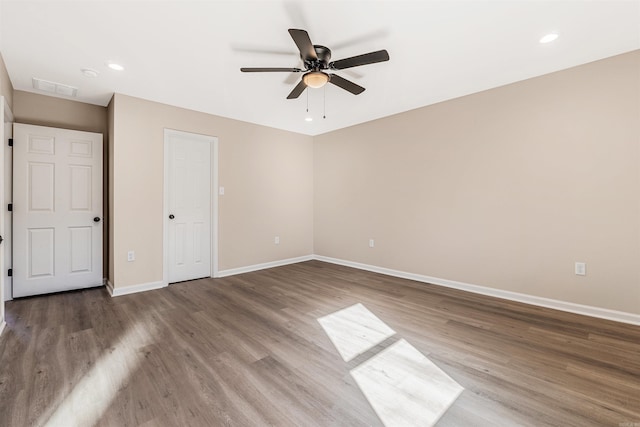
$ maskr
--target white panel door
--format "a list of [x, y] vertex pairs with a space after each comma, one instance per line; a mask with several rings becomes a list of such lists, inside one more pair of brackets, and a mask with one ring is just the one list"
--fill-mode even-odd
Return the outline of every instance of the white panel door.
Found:
[[166, 135], [168, 146], [168, 229], [168, 279], [170, 283], [206, 277], [211, 277], [211, 153], [212, 138], [204, 136], [174, 131], [167, 131]]
[[102, 199], [102, 134], [20, 124], [14, 124], [13, 213], [14, 224], [13, 245], [13, 296], [17, 297], [63, 291], [103, 285], [102, 262], [103, 212]]

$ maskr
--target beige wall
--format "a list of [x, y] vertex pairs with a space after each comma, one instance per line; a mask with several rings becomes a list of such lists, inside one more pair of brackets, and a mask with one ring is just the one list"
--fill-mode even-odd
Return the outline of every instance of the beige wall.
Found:
[[14, 106], [13, 111], [16, 123], [22, 123], [100, 133], [107, 135], [108, 128], [107, 123], [107, 111], [105, 107], [49, 96], [17, 90], [14, 93]]
[[[117, 94], [112, 101], [113, 112], [112, 187], [113, 194], [112, 237], [113, 272], [110, 278], [115, 288], [161, 281], [163, 277], [163, 131], [167, 128], [215, 136], [219, 138], [219, 184], [225, 187], [225, 195], [219, 197], [219, 269], [223, 270], [312, 254], [313, 248], [313, 141], [311, 137], [196, 112]], [[136, 262], [126, 262], [127, 250], [136, 250]], [[279, 245], [273, 244], [276, 234], [282, 239]]]
[[[631, 53], [314, 137], [314, 248], [316, 254], [440, 278], [592, 306], [640, 314], [640, 50]], [[587, 276], [574, 275], [574, 261], [587, 262]], [[368, 248], [368, 238], [375, 238], [375, 248]]]
[[[110, 220], [108, 276], [117, 289], [162, 280], [163, 129], [168, 128], [217, 136], [220, 142], [219, 179], [227, 194], [219, 198], [219, 270], [224, 270], [314, 253], [413, 273], [638, 314], [640, 307], [640, 51], [624, 55], [322, 135], [313, 138], [116, 94], [107, 108], [19, 91], [12, 93], [15, 121], [105, 133], [106, 183], [109, 183], [108, 211]], [[587, 262], [587, 277], [573, 275], [574, 261]], [[13, 92], [1, 63], [2, 95]], [[126, 251], [136, 250], [136, 262], [126, 263]], [[368, 238], [374, 238], [377, 246], [368, 249]], [[272, 243], [275, 235], [282, 237], [280, 246]]]
[[14, 90], [11, 82], [3, 59], [0, 53], [0, 95], [5, 97], [10, 108], [13, 110], [13, 94]]

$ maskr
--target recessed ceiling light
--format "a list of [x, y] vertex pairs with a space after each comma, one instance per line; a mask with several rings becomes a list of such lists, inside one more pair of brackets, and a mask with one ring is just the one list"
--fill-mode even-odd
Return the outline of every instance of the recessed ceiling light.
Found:
[[85, 68], [80, 70], [85, 77], [91, 78], [95, 78], [98, 77], [99, 72], [93, 69]]
[[305, 121], [310, 122], [314, 119], [311, 117], [307, 117], [306, 116]]
[[110, 68], [117, 71], [123, 71], [124, 69], [125, 68], [121, 65], [113, 62], [108, 62], [107, 65]]
[[552, 42], [558, 38], [558, 34], [556, 33], [549, 33], [541, 38], [539, 41], [539, 42], [543, 44]]

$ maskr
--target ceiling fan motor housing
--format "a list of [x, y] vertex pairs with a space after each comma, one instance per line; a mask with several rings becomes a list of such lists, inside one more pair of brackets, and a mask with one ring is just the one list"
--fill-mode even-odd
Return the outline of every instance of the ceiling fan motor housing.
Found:
[[324, 69], [328, 68], [328, 64], [331, 58], [331, 50], [325, 46], [319, 45], [314, 45], [314, 49], [318, 58], [317, 61], [305, 61], [305, 63], [309, 63], [310, 69]]

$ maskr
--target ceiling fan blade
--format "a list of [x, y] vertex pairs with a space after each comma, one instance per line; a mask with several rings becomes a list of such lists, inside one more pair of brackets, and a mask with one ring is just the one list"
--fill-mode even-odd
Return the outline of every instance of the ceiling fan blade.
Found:
[[348, 92], [350, 92], [355, 95], [359, 95], [364, 91], [364, 87], [360, 86], [349, 80], [343, 78], [336, 74], [331, 74], [331, 78], [329, 79], [329, 83], [332, 83], [337, 86], [340, 87]]
[[289, 33], [297, 46], [304, 61], [313, 60], [318, 60], [317, 55], [314, 47], [307, 32], [307, 31], [299, 29], [288, 29]]
[[359, 66], [381, 62], [388, 61], [389, 57], [387, 50], [379, 50], [381, 51], [372, 52], [332, 62], [329, 64], [329, 68], [339, 70]]
[[337, 50], [356, 45], [363, 43], [370, 42], [374, 40], [388, 36], [388, 30], [381, 28], [380, 29], [371, 31], [366, 33], [362, 33], [356, 36], [349, 39], [336, 42], [332, 43], [332, 49]]
[[290, 50], [279, 49], [275, 49], [269, 46], [265, 46], [249, 44], [231, 44], [231, 49], [236, 52], [271, 55], [289, 56], [290, 57], [296, 54]]
[[300, 72], [305, 71], [298, 68], [251, 68], [244, 67], [240, 69], [243, 72]]
[[329, 82], [355, 95], [357, 95], [363, 92], [365, 88], [358, 85], [335, 74], [331, 74]]
[[304, 91], [307, 87], [303, 80], [300, 80], [300, 81], [287, 97], [287, 99], [295, 99], [299, 97]]

